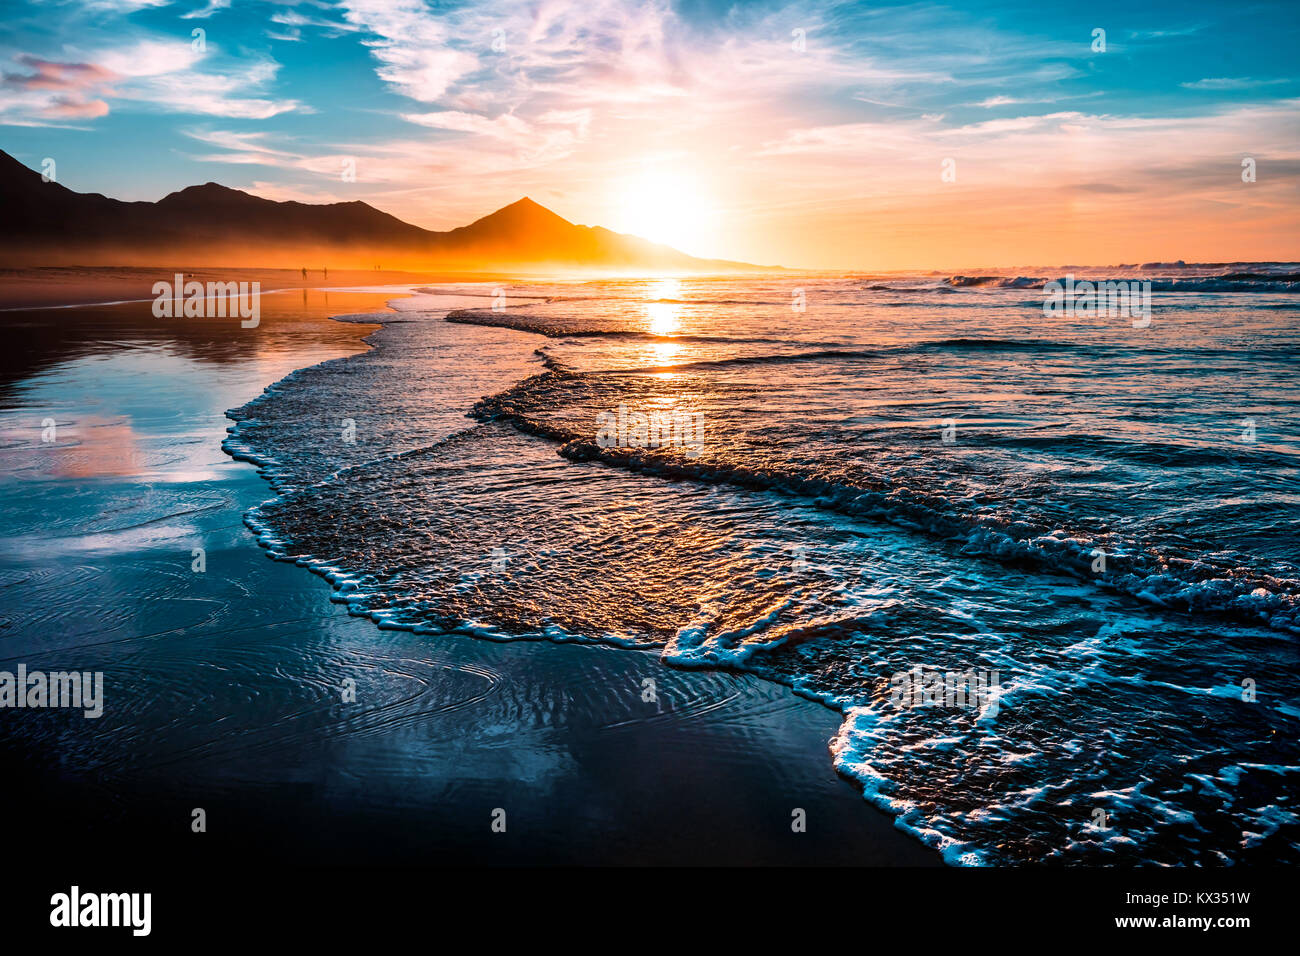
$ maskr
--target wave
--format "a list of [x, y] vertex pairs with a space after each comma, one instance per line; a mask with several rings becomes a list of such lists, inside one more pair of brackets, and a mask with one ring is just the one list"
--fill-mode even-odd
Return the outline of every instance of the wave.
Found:
[[596, 322], [585, 324], [564, 324], [554, 320], [526, 314], [509, 314], [472, 310], [458, 310], [447, 314], [445, 321], [452, 323], [511, 329], [558, 339], [583, 339], [587, 338], [668, 343], [672, 342], [702, 344], [788, 344], [786, 339], [758, 336], [738, 336], [695, 334], [663, 334]]
[[[427, 418], [432, 383], [469, 375], [488, 332], [439, 335], [433, 323], [382, 316], [368, 319], [394, 325], [380, 349], [294, 373], [233, 417], [227, 452], [259, 463], [279, 494], [245, 517], [264, 547], [331, 580], [337, 601], [385, 626], [431, 632], [452, 629], [495, 640], [595, 641], [661, 649], [672, 665], [745, 670], [787, 684], [845, 715], [832, 750], [836, 767], [906, 829], [956, 863], [1015, 861], [1204, 861], [1250, 859], [1241, 834], [1269, 835], [1262, 810], [1286, 784], [1256, 780], [1244, 759], [1279, 765], [1291, 762], [1292, 727], [1273, 705], [1241, 719], [1228, 675], [1245, 674], [1286, 696], [1286, 669], [1271, 669], [1297, 630], [1298, 580], [1249, 566], [1250, 556], [1199, 546], [1177, 551], [1178, 535], [1122, 535], [1085, 516], [1055, 521], [1049, 501], [995, 486], [970, 494], [944, 459], [895, 467], [888, 458], [829, 460], [797, 413], [774, 425], [801, 440], [782, 447], [774, 431], [693, 457], [670, 449], [601, 448], [585, 429], [592, 407], [670, 396], [695, 402], [707, 378], [655, 379], [569, 369], [539, 348], [548, 370], [471, 391], [473, 426], [439, 436]], [[842, 348], [754, 336], [662, 336], [630, 331], [598, 318], [559, 320], [475, 310], [448, 320], [562, 338], [593, 336], [634, 341], [781, 342], [805, 352], [730, 357], [675, 367], [868, 360], [918, 353], [1172, 353], [1236, 355], [1236, 350], [1110, 346], [1015, 337], [950, 336], [880, 348]], [[888, 707], [889, 672], [920, 661], [1005, 668], [1004, 709], [993, 734], [986, 719]], [[796, 539], [828, 552], [844, 540], [850, 549], [832, 582], [783, 575], [780, 555]], [[1184, 778], [1194, 772], [1220, 792], [1251, 798], [1207, 811], [1214, 833], [1179, 831], [1199, 796]], [[1125, 821], [1120, 842], [1077, 834], [1083, 796]], [[335, 438], [339, 415], [380, 408], [385, 432], [345, 446]], [[1125, 452], [1096, 427], [1056, 437], [1109, 464]], [[494, 578], [472, 563], [503, 542], [523, 574]], [[1186, 465], [1202, 453], [1170, 444], [1150, 453]], [[472, 342], [469, 361], [444, 358], [457, 339]], [[1224, 618], [1268, 625], [1281, 631], [1222, 627]], [[520, 353], [518, 338], [495, 332], [495, 340]], [[1144, 605], [1208, 614], [1158, 615]], [[1112, 793], [1116, 780], [1152, 782]], [[957, 370], [977, 368], [961, 358], [939, 364]], [[1092, 571], [1098, 549], [1108, 556], [1104, 570]], [[713, 398], [731, 399], [722, 375]], [[1059, 617], [1045, 608], [1074, 601]], [[960, 584], [928, 588], [928, 577]], [[1079, 632], [1095, 620], [1103, 633]]]
[[1030, 278], [1021, 276], [1012, 277], [1002, 276], [974, 276], [954, 275], [945, 280], [948, 285], [955, 288], [980, 287], [1006, 288], [1017, 289], [1038, 289], [1042, 288], [1046, 280]]
[[[500, 394], [478, 401], [470, 413], [482, 422], [506, 422], [520, 431], [559, 443], [559, 453], [570, 461], [599, 463], [670, 480], [687, 480], [785, 494], [854, 517], [885, 521], [959, 543], [965, 552], [1006, 562], [1029, 563], [1048, 571], [1064, 573], [1154, 605], [1190, 612], [1212, 612], [1300, 635], [1300, 580], [1262, 574], [1245, 566], [1179, 557], [1108, 535], [1034, 525], [1027, 519], [978, 514], [942, 492], [929, 491], [914, 480], [910, 487], [891, 475], [849, 481], [816, 468], [769, 464], [770, 456], [758, 449], [741, 461], [699, 454], [691, 459], [676, 450], [600, 447], [593, 437], [534, 416], [530, 393], [540, 392], [559, 378], [580, 382], [588, 375], [556, 370], [537, 375]], [[1097, 555], [1105, 552], [1104, 570], [1095, 570]]]
[[897, 293], [932, 294], [946, 294], [955, 293], [957, 289], [947, 285], [943, 285], [928, 287], [906, 286], [890, 286], [879, 284], [870, 284], [864, 287], [868, 291], [873, 291]]
[[[1091, 283], [1096, 286], [1102, 283], [1149, 282], [1152, 292], [1180, 293], [1185, 292], [1228, 293], [1287, 293], [1300, 292], [1300, 274], [1292, 273], [1273, 274], [1249, 272], [1237, 272], [1218, 275], [1180, 278], [1149, 277], [1118, 274], [1112, 275], [1076, 275], [1071, 278], [1076, 287], [1081, 283]], [[980, 288], [1042, 290], [1049, 281], [1065, 286], [1070, 277], [1061, 276], [1050, 279], [1021, 276], [976, 276], [954, 275], [944, 280], [946, 286], [955, 289]]]
[[[448, 322], [489, 327], [501, 327], [557, 339], [591, 339], [713, 345], [764, 344], [798, 347], [803, 350], [678, 363], [654, 368], [699, 369], [730, 366], [782, 364], [828, 360], [855, 361], [936, 352], [977, 352], [1066, 353], [1100, 357], [1118, 355], [1178, 355], [1228, 358], [1243, 354], [1242, 350], [1185, 345], [1141, 346], [1102, 342], [1071, 342], [1048, 339], [991, 337], [956, 337], [917, 341], [868, 349], [836, 347], [839, 343], [767, 337], [696, 334], [662, 334], [597, 323], [575, 327], [527, 314], [504, 315], [473, 310], [460, 310], [445, 316]], [[1251, 354], [1285, 358], [1300, 355], [1300, 348], [1283, 343], [1251, 346]]]
[[1189, 278], [1185, 279], [1151, 280], [1153, 291], [1158, 292], [1258, 293], [1289, 293], [1300, 292], [1300, 279], [1254, 276], [1238, 278], [1231, 276], [1219, 276], [1217, 277]]
[[647, 299], [634, 298], [633, 301], [651, 304], [664, 304], [698, 306], [731, 305], [760, 306], [789, 306], [789, 300], [716, 299], [699, 297], [687, 299], [677, 298], [669, 298]]

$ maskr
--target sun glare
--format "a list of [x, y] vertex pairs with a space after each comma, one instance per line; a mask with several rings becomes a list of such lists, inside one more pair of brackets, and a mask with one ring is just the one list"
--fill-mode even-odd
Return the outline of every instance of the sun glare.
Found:
[[716, 211], [710, 197], [694, 178], [673, 172], [655, 170], [646, 172], [619, 185], [614, 204], [614, 231], [631, 234], [658, 243], [666, 244], [695, 255], [706, 255], [715, 225]]
[[659, 300], [670, 300], [679, 298], [681, 293], [681, 281], [676, 278], [669, 277], [655, 280], [649, 286], [649, 298]]
[[658, 336], [668, 336], [673, 334], [677, 331], [678, 323], [678, 307], [675, 303], [656, 302], [646, 303], [646, 310], [651, 333]]
[[679, 319], [679, 304], [676, 300], [681, 296], [681, 284], [679, 280], [670, 277], [652, 281], [647, 288], [647, 300], [645, 307], [650, 332], [655, 335], [664, 336], [672, 335], [677, 331]]

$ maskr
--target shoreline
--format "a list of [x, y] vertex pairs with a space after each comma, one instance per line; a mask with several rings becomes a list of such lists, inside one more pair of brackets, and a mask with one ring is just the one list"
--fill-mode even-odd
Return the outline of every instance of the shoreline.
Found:
[[33, 268], [0, 268], [0, 312], [106, 306], [153, 301], [152, 283], [160, 280], [171, 281], [178, 272], [195, 281], [257, 281], [263, 285], [263, 296], [302, 290], [340, 292], [446, 283], [504, 281], [512, 277], [502, 274], [465, 274], [442, 271], [372, 270], [340, 269], [325, 275], [319, 267], [309, 267], [305, 276], [297, 269], [224, 268], [187, 266], [159, 267], [60, 266]]
[[[210, 789], [214, 817], [239, 821], [238, 831], [218, 841], [233, 856], [270, 842], [291, 845], [294, 853], [328, 862], [336, 842], [321, 840], [317, 825], [344, 835], [356, 862], [410, 860], [393, 846], [365, 849], [376, 829], [440, 859], [515, 862], [798, 862], [939, 864], [938, 855], [900, 830], [833, 769], [828, 748], [834, 708], [755, 675], [680, 670], [610, 645], [515, 640], [499, 643], [456, 634], [397, 632], [348, 615], [312, 577], [269, 557], [242, 524], [246, 508], [266, 500], [269, 487], [260, 470], [217, 451], [229, 468], [217, 484], [235, 496], [197, 521], [200, 529], [225, 541], [216, 553], [229, 567], [227, 605], [208, 626], [180, 627], [188, 646], [170, 672], [115, 691], [109, 654], [106, 720], [112, 721], [114, 697], [125, 692], [139, 703], [137, 726], [118, 727], [139, 744], [133, 756], [81, 739], [90, 763], [116, 764], [122, 792], [145, 790], [137, 809], [117, 798], [118, 823], [163, 856], [179, 851], [154, 821], [189, 812], [194, 799], [180, 779]], [[148, 704], [161, 689], [171, 691], [211, 666], [241, 668], [245, 651], [279, 671], [304, 672], [286, 687], [246, 674], [255, 688], [223, 687], [217, 695], [250, 696], [247, 707], [197, 706], [199, 731], [168, 729], [175, 712]], [[506, 845], [487, 828], [487, 812], [499, 802], [518, 806], [530, 839]], [[333, 697], [343, 672], [375, 678], [378, 660], [379, 688], [358, 679], [358, 698], [383, 701], [377, 709], [349, 717]], [[260, 709], [276, 694], [288, 694], [294, 718], [287, 723]], [[661, 683], [658, 706], [649, 714], [638, 693], [645, 675]], [[89, 653], [94, 644], [54, 651], [33, 647], [27, 663], [63, 659], [70, 650]], [[410, 789], [441, 805], [432, 817], [411, 814]], [[69, 790], [61, 784], [41, 791], [49, 806], [68, 811]], [[119, 574], [140, 556], [134, 549], [98, 559]], [[234, 722], [246, 746], [223, 745], [215, 727]], [[808, 833], [790, 832], [790, 806], [808, 811]], [[445, 801], [447, 786], [463, 792], [467, 778], [481, 798]], [[601, 825], [575, 828], [573, 806], [587, 819], [596, 811]], [[146, 637], [133, 637], [134, 655], [158, 653]], [[211, 483], [182, 482], [189, 495], [207, 494]], [[239, 810], [249, 793], [259, 793], [257, 813]], [[718, 821], [739, 800], [742, 820]], [[454, 742], [477, 741], [482, 746], [454, 754]], [[379, 329], [353, 329], [358, 344]], [[23, 765], [40, 767], [39, 753], [27, 753]], [[74, 790], [88, 794], [97, 788], [84, 780]], [[299, 622], [283, 619], [282, 609], [292, 609]], [[566, 794], [552, 805], [543, 792]], [[403, 677], [384, 689], [394, 670]], [[427, 827], [412, 835], [412, 821]]]

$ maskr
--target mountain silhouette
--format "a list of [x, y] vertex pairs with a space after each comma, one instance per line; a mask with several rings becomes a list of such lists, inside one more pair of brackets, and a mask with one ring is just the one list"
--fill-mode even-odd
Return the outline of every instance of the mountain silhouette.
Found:
[[212, 182], [183, 188], [155, 202], [126, 202], [94, 193], [77, 193], [27, 167], [0, 150], [0, 206], [5, 213], [0, 232], [0, 250], [8, 266], [99, 265], [157, 265], [293, 267], [323, 263], [339, 268], [444, 268], [468, 271], [575, 269], [608, 270], [746, 271], [762, 268], [744, 263], [692, 257], [669, 247], [597, 227], [576, 225], [527, 197], [448, 233], [425, 230], [359, 201], [318, 204], [269, 200]]

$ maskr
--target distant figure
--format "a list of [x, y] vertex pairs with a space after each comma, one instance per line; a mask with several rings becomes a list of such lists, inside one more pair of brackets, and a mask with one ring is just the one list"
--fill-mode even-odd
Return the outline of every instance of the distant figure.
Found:
[[327, 278], [328, 274], [328, 270], [327, 268], [323, 268], [323, 277]]
[[305, 267], [303, 267], [301, 271], [302, 273], [302, 277], [305, 279], [307, 276], [307, 271]]

